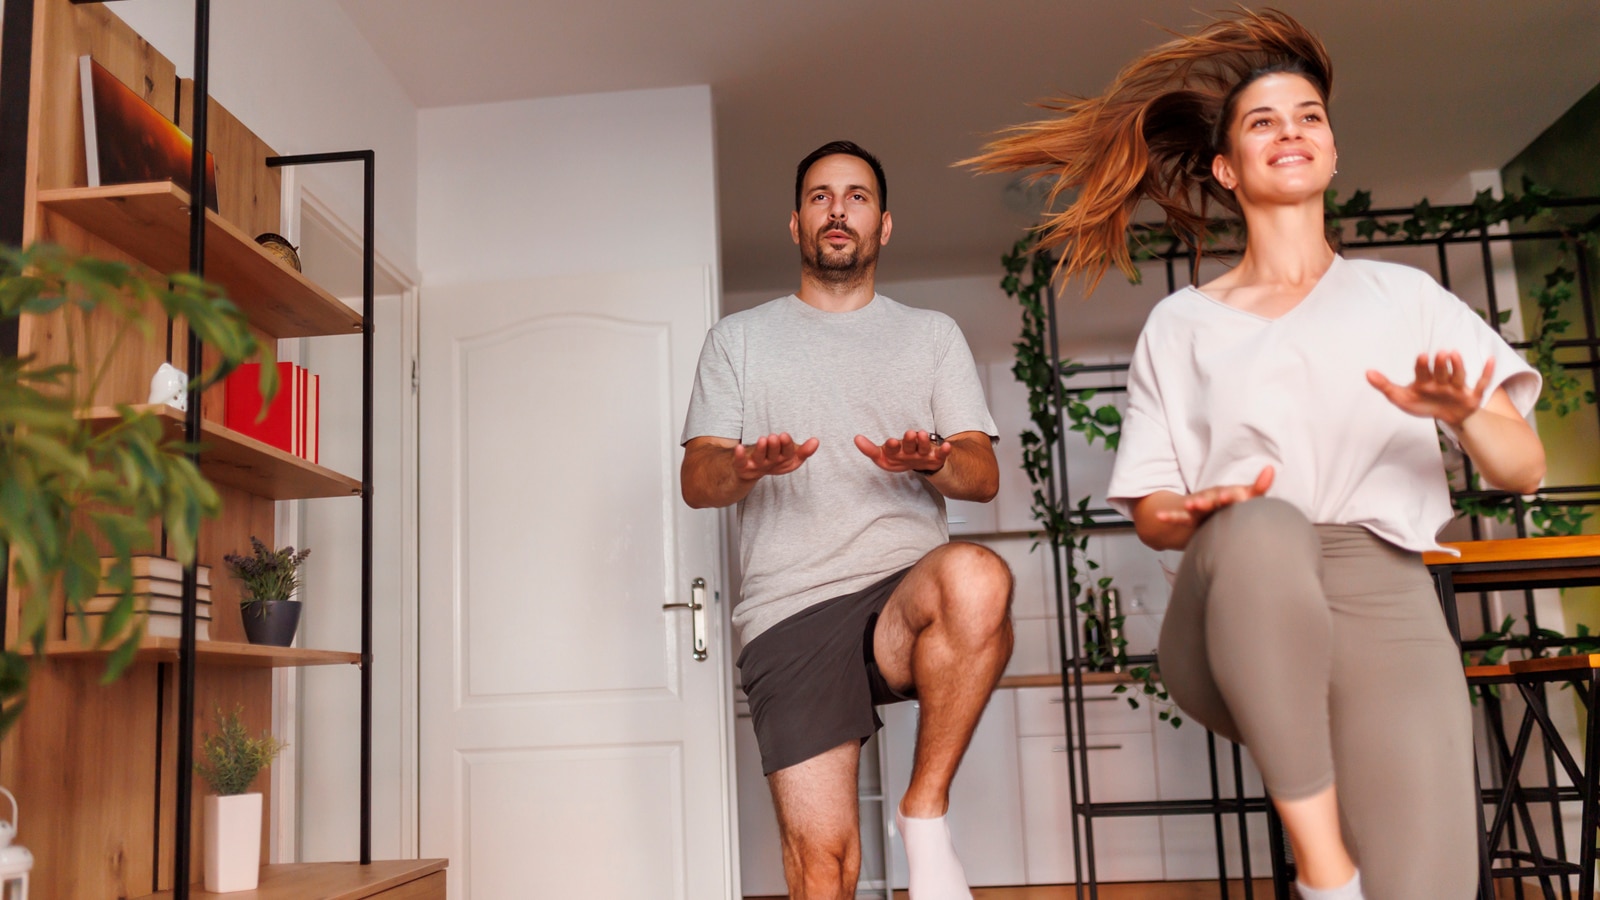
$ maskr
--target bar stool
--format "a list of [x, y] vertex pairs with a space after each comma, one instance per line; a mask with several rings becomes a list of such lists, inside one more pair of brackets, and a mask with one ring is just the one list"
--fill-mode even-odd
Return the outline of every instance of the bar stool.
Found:
[[[1494, 806], [1494, 820], [1485, 825], [1484, 803], [1479, 804], [1480, 900], [1494, 900], [1493, 879], [1538, 877], [1544, 897], [1554, 900], [1558, 896], [1551, 877], [1560, 876], [1561, 897], [1571, 896], [1565, 877], [1577, 874], [1579, 900], [1594, 900], [1597, 825], [1596, 796], [1600, 770], [1600, 734], [1596, 703], [1600, 655], [1581, 654], [1466, 668], [1469, 688], [1478, 692], [1487, 712], [1491, 744], [1504, 775], [1502, 784], [1481, 791], [1483, 801]], [[1433, 574], [1452, 636], [1461, 641], [1456, 605], [1456, 588], [1479, 592], [1600, 584], [1600, 536], [1575, 536], [1468, 542], [1450, 545], [1462, 555], [1424, 554], [1424, 560]], [[1540, 844], [1528, 803], [1581, 802], [1580, 858], [1576, 863], [1566, 859], [1564, 846], [1546, 853]], [[1543, 693], [1549, 682], [1573, 682], [1589, 712], [1584, 764], [1580, 766], [1550, 717]], [[1573, 785], [1530, 788], [1519, 784], [1535, 728]], [[1499, 685], [1514, 687], [1526, 704], [1514, 741], [1508, 741], [1493, 687]], [[1515, 831], [1514, 820], [1528, 839], [1528, 849], [1500, 846]]]

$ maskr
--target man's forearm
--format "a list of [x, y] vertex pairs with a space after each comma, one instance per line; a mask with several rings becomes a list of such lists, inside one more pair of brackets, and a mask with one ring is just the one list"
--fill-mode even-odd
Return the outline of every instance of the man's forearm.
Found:
[[738, 478], [733, 465], [734, 447], [699, 446], [690, 448], [686, 451], [681, 470], [682, 493], [686, 504], [695, 509], [726, 507], [743, 500], [753, 488], [755, 481]]
[[978, 433], [959, 435], [951, 439], [952, 451], [942, 467], [932, 475], [923, 475], [945, 498], [988, 503], [999, 492], [998, 466], [989, 436]]

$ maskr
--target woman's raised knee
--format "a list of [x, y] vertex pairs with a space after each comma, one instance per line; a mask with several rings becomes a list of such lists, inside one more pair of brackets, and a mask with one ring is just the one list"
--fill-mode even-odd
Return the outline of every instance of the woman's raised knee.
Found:
[[1307, 555], [1306, 563], [1314, 565], [1320, 557], [1320, 541], [1313, 525], [1301, 510], [1287, 501], [1269, 497], [1261, 497], [1229, 506], [1213, 514], [1204, 524], [1195, 538], [1206, 547], [1214, 562], [1223, 563], [1233, 557], [1258, 560], [1266, 553], [1281, 558], [1296, 551]]

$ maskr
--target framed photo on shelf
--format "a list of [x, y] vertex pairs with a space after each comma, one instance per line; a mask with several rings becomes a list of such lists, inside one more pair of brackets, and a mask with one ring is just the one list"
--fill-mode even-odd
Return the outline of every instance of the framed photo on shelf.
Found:
[[[186, 190], [191, 182], [192, 140], [181, 129], [88, 55], [79, 57], [88, 187], [170, 180]], [[218, 210], [215, 159], [208, 151], [206, 162], [206, 206], [214, 212]]]

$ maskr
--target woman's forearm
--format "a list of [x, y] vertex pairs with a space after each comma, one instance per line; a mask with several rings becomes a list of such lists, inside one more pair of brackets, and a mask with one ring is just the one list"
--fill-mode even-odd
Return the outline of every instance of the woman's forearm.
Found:
[[1475, 411], [1455, 427], [1462, 448], [1472, 460], [1478, 472], [1490, 486], [1523, 494], [1536, 492], [1546, 472], [1545, 452], [1539, 437], [1520, 416], [1513, 416], [1492, 408], [1493, 404]]
[[1161, 517], [1162, 512], [1172, 513], [1185, 511], [1185, 496], [1169, 491], [1160, 491], [1142, 498], [1133, 508], [1133, 519], [1137, 535], [1143, 543], [1155, 550], [1184, 549], [1197, 527], [1193, 522], [1179, 522], [1166, 520]]

